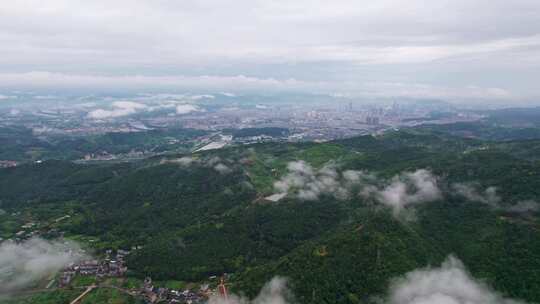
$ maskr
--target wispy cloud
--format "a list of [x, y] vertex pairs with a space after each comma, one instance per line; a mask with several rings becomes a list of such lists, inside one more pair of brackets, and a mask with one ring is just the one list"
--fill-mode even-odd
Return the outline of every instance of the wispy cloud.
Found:
[[454, 195], [460, 196], [472, 202], [478, 202], [486, 205], [495, 210], [500, 210], [511, 213], [528, 213], [540, 210], [540, 204], [533, 200], [523, 200], [515, 202], [512, 205], [508, 204], [503, 204], [503, 199], [497, 192], [497, 188], [493, 186], [489, 186], [482, 190], [482, 186], [478, 183], [455, 183], [451, 185], [452, 193]]
[[497, 188], [492, 186], [488, 187], [484, 190], [479, 190], [480, 185], [472, 183], [456, 183], [452, 185], [452, 189], [455, 190], [455, 194], [462, 196], [468, 200], [476, 202], [480, 202], [493, 207], [497, 206], [501, 201], [501, 197], [497, 193]]

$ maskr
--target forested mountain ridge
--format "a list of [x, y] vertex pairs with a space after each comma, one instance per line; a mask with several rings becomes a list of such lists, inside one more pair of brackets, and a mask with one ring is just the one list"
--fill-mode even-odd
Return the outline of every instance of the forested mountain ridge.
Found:
[[[383, 296], [393, 278], [420, 267], [440, 264], [450, 253], [460, 258], [474, 276], [483, 280], [505, 295], [534, 302], [540, 301], [540, 228], [537, 209], [533, 203], [540, 199], [540, 162], [527, 150], [537, 142], [501, 142], [467, 139], [431, 130], [414, 129], [389, 133], [377, 137], [367, 136], [319, 144], [268, 143], [181, 155], [162, 156], [129, 163], [105, 164], [75, 164], [63, 161], [49, 161], [0, 170], [0, 208], [45, 219], [69, 214], [71, 219], [58, 225], [67, 235], [97, 239], [91, 246], [98, 248], [142, 246], [128, 258], [134, 276], [195, 281], [226, 272], [235, 274], [231, 279], [232, 289], [254, 296], [263, 284], [276, 275], [287, 277], [298, 303], [369, 303], [376, 296]], [[386, 194], [402, 183], [407, 187], [395, 200], [398, 205], [387, 204], [395, 198]], [[1, 233], [6, 236], [14, 231], [4, 225]], [[281, 193], [287, 195], [275, 201], [269, 196]], [[435, 189], [426, 193], [420, 188], [427, 185]]]

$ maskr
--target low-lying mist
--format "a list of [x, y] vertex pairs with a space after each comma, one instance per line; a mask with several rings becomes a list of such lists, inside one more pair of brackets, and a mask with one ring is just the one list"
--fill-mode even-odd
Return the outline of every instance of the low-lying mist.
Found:
[[10, 293], [30, 286], [40, 280], [46, 279], [71, 263], [84, 258], [80, 253], [80, 248], [76, 243], [69, 241], [50, 241], [39, 238], [33, 238], [20, 243], [8, 241], [4, 242], [0, 245], [0, 295], [6, 295]]
[[334, 162], [330, 162], [318, 169], [303, 161], [294, 161], [287, 164], [288, 172], [274, 183], [275, 194], [268, 198], [277, 201], [287, 196], [306, 201], [318, 200], [323, 195], [331, 196], [339, 200], [344, 200], [357, 196], [369, 201], [389, 208], [394, 216], [409, 219], [414, 219], [414, 207], [420, 204], [434, 202], [450, 197], [458, 197], [471, 202], [484, 204], [494, 209], [514, 213], [534, 212], [540, 210], [540, 204], [533, 200], [519, 201], [506, 204], [498, 193], [497, 187], [489, 186], [484, 189], [477, 183], [449, 183], [433, 173], [428, 169], [419, 169], [412, 171], [404, 171], [389, 178], [381, 177], [375, 173], [361, 170], [342, 170]]

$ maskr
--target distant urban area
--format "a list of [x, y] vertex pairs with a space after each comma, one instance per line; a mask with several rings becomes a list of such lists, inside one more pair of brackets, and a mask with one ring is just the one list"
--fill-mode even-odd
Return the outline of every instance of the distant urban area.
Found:
[[[12, 99], [12, 103], [18, 102], [17, 107], [11, 106], [8, 99], [0, 108], [0, 128], [12, 130], [12, 136], [24, 141], [26, 136], [28, 150], [23, 152], [24, 156], [10, 154], [8, 149], [0, 154], [0, 167], [12, 167], [25, 160], [40, 161], [49, 158], [59, 158], [50, 150], [59, 145], [67, 145], [72, 148], [74, 153], [60, 156], [81, 162], [130, 160], [172, 152], [192, 152], [222, 148], [228, 146], [273, 141], [296, 142], [309, 141], [322, 142], [370, 134], [381, 134], [386, 131], [426, 124], [443, 124], [476, 121], [486, 116], [480, 111], [460, 108], [447, 102], [432, 100], [393, 100], [373, 101], [331, 96], [306, 96], [286, 98], [270, 101], [262, 96], [238, 96], [228, 93], [202, 95], [184, 94], [143, 94], [119, 97], [69, 97], [22, 95]], [[10, 132], [2, 132], [3, 141], [8, 142]], [[89, 138], [95, 142], [88, 142]]]

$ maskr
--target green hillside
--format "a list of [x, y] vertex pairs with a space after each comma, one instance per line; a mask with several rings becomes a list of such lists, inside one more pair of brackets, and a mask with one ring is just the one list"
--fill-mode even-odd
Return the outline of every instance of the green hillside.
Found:
[[[531, 145], [525, 141], [501, 142], [462, 138], [434, 130], [414, 130], [391, 132], [379, 137], [366, 136], [320, 144], [265, 143], [185, 155], [173, 155], [120, 164], [75, 164], [63, 161], [48, 161], [0, 170], [0, 207], [10, 225], [0, 225], [4, 238], [17, 232], [10, 213], [18, 211], [23, 216], [44, 222], [68, 214], [71, 218], [52, 225], [65, 231], [67, 237], [83, 241], [89, 238], [97, 240], [89, 245], [97, 249], [143, 247], [129, 256], [130, 275], [142, 278], [148, 276], [160, 280], [201, 281], [213, 275], [232, 272], [231, 282], [233, 290], [255, 296], [266, 281], [277, 275], [287, 277], [298, 303], [371, 303], [375, 296], [383, 296], [389, 285], [390, 279], [420, 267], [440, 264], [450, 253], [459, 257], [475, 277], [483, 280], [505, 295], [540, 303], [540, 224], [537, 211], [509, 212], [520, 201], [540, 199], [540, 162], [526, 149]], [[426, 168], [436, 176], [442, 195], [432, 201], [414, 206], [415, 220], [394, 216], [389, 208], [359, 194], [337, 199], [334, 193], [323, 192], [314, 200], [301, 200], [293, 188], [288, 196], [275, 203], [263, 198], [276, 192], [274, 182], [285, 178], [290, 171], [288, 163], [302, 160], [316, 175], [331, 167], [338, 175], [348, 170], [365, 170], [382, 181], [404, 173]], [[484, 189], [490, 186], [497, 187], [500, 198], [495, 207], [457, 196], [452, 184], [468, 182]]]

